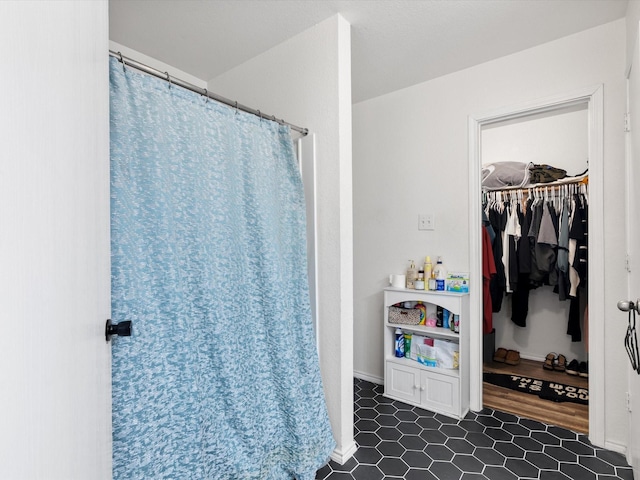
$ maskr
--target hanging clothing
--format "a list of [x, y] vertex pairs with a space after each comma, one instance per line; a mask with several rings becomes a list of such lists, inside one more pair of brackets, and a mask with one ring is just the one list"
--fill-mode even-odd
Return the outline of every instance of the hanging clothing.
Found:
[[569, 217], [570, 201], [565, 197], [562, 201], [562, 206], [558, 244], [557, 266], [558, 272], [558, 283], [556, 291], [562, 301], [568, 299], [570, 286], [569, 279]]
[[[581, 327], [586, 299], [586, 289], [582, 288], [582, 283], [587, 281], [588, 258], [587, 253], [587, 214], [588, 203], [584, 194], [569, 194], [569, 189], [549, 192], [545, 189], [541, 194], [530, 195], [524, 205], [518, 192], [505, 192], [507, 201], [501, 203], [502, 195], [492, 191], [485, 202], [486, 213], [496, 233], [493, 250], [497, 273], [491, 281], [490, 286], [494, 312], [499, 311], [496, 307], [496, 301], [502, 302], [502, 294], [511, 295], [511, 320], [520, 327], [526, 327], [530, 289], [546, 285], [553, 286], [559, 301], [571, 299], [567, 324], [567, 332], [575, 342], [583, 338]], [[500, 283], [500, 270], [504, 268], [504, 281]]]
[[[529, 294], [530, 290], [531, 256], [530, 240], [528, 235], [523, 235], [518, 239], [517, 246], [517, 271], [518, 281], [512, 297], [512, 311], [511, 320], [517, 325], [525, 328], [528, 312]], [[529, 217], [521, 211], [520, 204], [518, 204], [517, 213], [522, 232], [528, 232], [529, 228]]]
[[506, 286], [506, 279], [504, 266], [502, 261], [497, 260], [502, 258], [503, 246], [503, 232], [506, 227], [506, 210], [500, 211], [498, 205], [492, 205], [489, 211], [489, 219], [492, 226], [496, 233], [493, 244], [493, 256], [496, 270], [496, 274], [491, 277], [490, 288], [492, 307], [494, 313], [499, 312], [501, 308]]
[[496, 270], [495, 265], [489, 232], [484, 225], [482, 228], [482, 252], [483, 274], [483, 334], [488, 334], [492, 332], [493, 328], [492, 317], [493, 313], [492, 304], [492, 300], [490, 288], [490, 284], [492, 277], [496, 275]]

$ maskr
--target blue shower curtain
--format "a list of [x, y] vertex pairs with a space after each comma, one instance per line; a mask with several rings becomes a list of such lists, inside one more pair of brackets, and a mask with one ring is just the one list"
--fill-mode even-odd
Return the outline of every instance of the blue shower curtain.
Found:
[[307, 278], [303, 190], [288, 128], [216, 103], [168, 83], [125, 67], [113, 57], [110, 62], [112, 318], [133, 321], [132, 337], [114, 337], [112, 349], [113, 417], [113, 479], [290, 479], [312, 480], [335, 446], [327, 416], [311, 320]]

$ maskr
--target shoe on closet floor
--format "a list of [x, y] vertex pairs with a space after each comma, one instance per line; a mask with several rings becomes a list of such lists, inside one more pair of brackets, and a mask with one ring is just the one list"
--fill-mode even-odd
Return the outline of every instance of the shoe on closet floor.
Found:
[[550, 352], [552, 353], [548, 353], [543, 364], [543, 369], [548, 370], [553, 370], [556, 357], [556, 353]]
[[566, 358], [563, 354], [559, 354], [557, 358], [557, 360], [553, 367], [554, 371], [565, 372], [566, 370]]
[[568, 365], [565, 370], [567, 374], [576, 376], [579, 375], [579, 371], [580, 365], [577, 359], [573, 359]]
[[578, 373], [580, 377], [583, 377], [588, 378], [588, 365], [586, 362], [582, 362], [579, 364]]
[[507, 350], [503, 348], [498, 348], [495, 352], [493, 359], [496, 362], [501, 363], [505, 363], [505, 361], [507, 354]]
[[519, 364], [520, 362], [520, 355], [518, 351], [512, 350], [508, 350], [506, 356], [504, 363], [515, 366]]

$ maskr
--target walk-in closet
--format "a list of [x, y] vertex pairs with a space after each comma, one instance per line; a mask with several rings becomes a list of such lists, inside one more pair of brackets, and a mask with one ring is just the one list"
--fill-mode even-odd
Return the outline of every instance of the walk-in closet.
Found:
[[482, 186], [483, 334], [483, 405], [587, 433], [589, 428], [588, 385], [589, 346], [588, 337], [588, 211], [589, 199], [588, 114], [587, 103], [582, 103], [482, 126], [481, 137]]

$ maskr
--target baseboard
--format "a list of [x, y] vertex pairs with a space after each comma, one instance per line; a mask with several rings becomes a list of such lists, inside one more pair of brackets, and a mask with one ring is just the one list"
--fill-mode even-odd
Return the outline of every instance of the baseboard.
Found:
[[353, 371], [353, 376], [358, 379], [378, 384], [380, 384], [380, 385], [384, 384], [384, 379], [380, 377], [370, 375], [362, 372], [357, 371]]
[[621, 454], [625, 456], [626, 456], [627, 452], [627, 446], [623, 444], [617, 443], [618, 442], [605, 441], [605, 443], [604, 448]]
[[530, 354], [524, 353], [525, 354], [521, 354], [521, 358], [524, 359], [532, 361], [534, 361], [542, 363], [545, 361], [545, 358], [538, 357]]
[[358, 446], [355, 441], [354, 441], [345, 448], [340, 451], [337, 447], [330, 456], [331, 460], [332, 460], [341, 465], [345, 463], [354, 455], [357, 450]]

